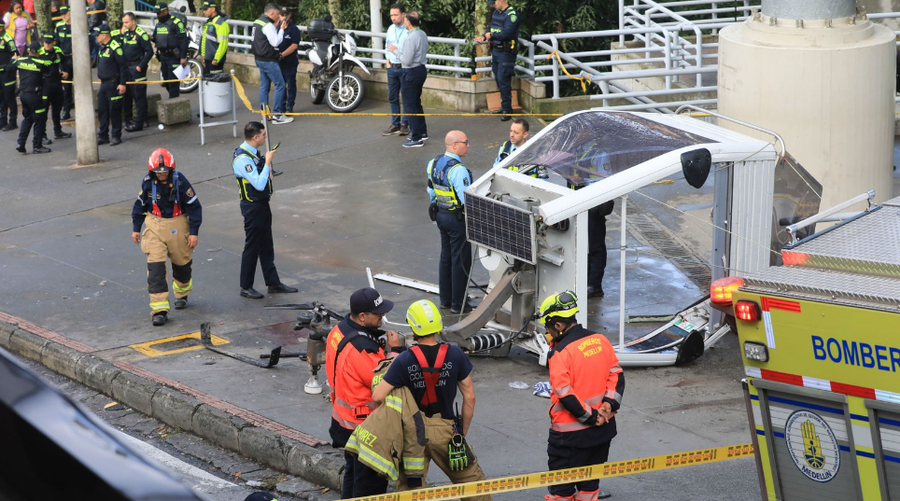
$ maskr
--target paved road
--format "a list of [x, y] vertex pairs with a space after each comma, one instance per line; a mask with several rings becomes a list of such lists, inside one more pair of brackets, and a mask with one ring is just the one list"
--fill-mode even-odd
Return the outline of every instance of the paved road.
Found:
[[[0, 171], [8, 181], [0, 189], [0, 309], [96, 348], [103, 357], [132, 363], [312, 435], [327, 439], [329, 407], [322, 397], [302, 394], [308, 368], [296, 360], [285, 360], [277, 369], [266, 371], [200, 350], [149, 358], [127, 346], [197, 331], [200, 322], [212, 322], [213, 333], [231, 340], [230, 349], [254, 356], [278, 345], [300, 345], [306, 342], [292, 330], [293, 312], [263, 310], [262, 305], [317, 299], [343, 310], [350, 292], [366, 284], [366, 267], [435, 282], [439, 246], [436, 228], [426, 219], [425, 162], [443, 151], [441, 139], [450, 128], [466, 130], [473, 143], [467, 163], [477, 175], [487, 171], [508, 128], [493, 118], [430, 118], [431, 139], [422, 149], [403, 150], [400, 138], [379, 136], [386, 120], [372, 117], [304, 117], [291, 124], [271, 126], [272, 141], [282, 141], [277, 166], [286, 173], [276, 179], [273, 203], [276, 260], [283, 282], [301, 288], [299, 294], [254, 301], [239, 298], [237, 278], [243, 235], [235, 183], [230, 170], [231, 153], [237, 144], [228, 126], [207, 130], [207, 145], [201, 148], [196, 124], [126, 135], [122, 146], [101, 146], [102, 165], [76, 168], [73, 140], [57, 142], [51, 155], [17, 155], [12, 132], [0, 134]], [[628, 370], [627, 390], [610, 459], [618, 460], [750, 441], [740, 387], [741, 366], [736, 339], [729, 335], [713, 350], [686, 367]], [[173, 313], [167, 326], [155, 329], [149, 323], [144, 256], [130, 240], [130, 211], [150, 151], [163, 145], [175, 154], [179, 168], [195, 186], [204, 207], [204, 221], [194, 259], [194, 291], [189, 310]], [[476, 359], [474, 376], [479, 399], [471, 440], [489, 477], [541, 470], [546, 466], [547, 401], [508, 386], [515, 380], [531, 385], [548, 377], [529, 354], [516, 350], [508, 359]], [[743, 460], [612, 480], [604, 484], [621, 499], [751, 499], [759, 497], [753, 461]], [[643, 312], [672, 313], [695, 298], [698, 290], [682, 276], [674, 278], [676, 292], [648, 298]], [[628, 290], [649, 294], [656, 286], [650, 278], [660, 275], [659, 260], [645, 251], [627, 262], [641, 280]], [[651, 204], [645, 207], [671, 228], [702, 241], [703, 226]], [[406, 307], [422, 293], [385, 285], [380, 289], [399, 306], [391, 319], [401, 320]], [[705, 204], [709, 196], [684, 191], [676, 185], [671, 191], [655, 187], [654, 196], [676, 199], [678, 205]], [[616, 298], [589, 305], [603, 325], [616, 324]], [[617, 281], [617, 253], [611, 253], [609, 282]], [[367, 101], [359, 111], [387, 111], [384, 105]], [[321, 111], [301, 99], [300, 111]], [[243, 124], [251, 115], [241, 110], [238, 117]]]

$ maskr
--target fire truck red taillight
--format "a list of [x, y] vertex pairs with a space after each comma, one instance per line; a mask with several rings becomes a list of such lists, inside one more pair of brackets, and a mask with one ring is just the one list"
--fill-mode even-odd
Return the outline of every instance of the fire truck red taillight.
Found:
[[760, 308], [755, 302], [744, 300], [736, 302], [734, 309], [735, 309], [735, 316], [739, 319], [745, 321], [758, 321], [761, 316]]

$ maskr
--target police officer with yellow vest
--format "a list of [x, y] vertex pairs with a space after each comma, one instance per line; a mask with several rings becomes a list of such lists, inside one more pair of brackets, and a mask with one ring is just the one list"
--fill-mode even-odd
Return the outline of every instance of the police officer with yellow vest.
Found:
[[465, 133], [454, 129], [445, 136], [445, 153], [436, 157], [430, 161], [426, 169], [428, 178], [427, 189], [431, 203], [429, 211], [432, 221], [436, 221], [441, 237], [441, 251], [439, 267], [439, 286], [441, 307], [457, 314], [472, 311], [466, 297], [466, 288], [472, 260], [471, 246], [467, 239], [464, 217], [465, 191], [472, 181], [472, 174], [462, 161], [469, 149], [469, 142]]
[[274, 149], [261, 155], [259, 149], [266, 141], [267, 133], [263, 124], [253, 120], [244, 127], [245, 140], [233, 153], [233, 171], [239, 187], [241, 211], [244, 219], [245, 245], [242, 255], [240, 277], [240, 296], [252, 299], [260, 299], [265, 297], [253, 288], [257, 264], [261, 265], [265, 282], [270, 294], [299, 292], [297, 288], [290, 287], [281, 283], [274, 262], [274, 248], [272, 232], [272, 214], [269, 201], [273, 192], [272, 177], [272, 163], [275, 153]]
[[489, 6], [493, 6], [495, 10], [492, 17], [489, 31], [474, 40], [479, 43], [489, 40], [492, 52], [492, 70], [501, 95], [501, 109], [496, 112], [503, 114], [502, 121], [508, 121], [511, 117], [506, 115], [512, 112], [512, 87], [511, 80], [514, 75], [518, 46], [519, 25], [520, 21], [514, 8], [510, 6], [506, 0], [487, 0]]
[[[155, 5], [154, 9], [157, 15], [157, 21], [151, 39], [156, 44], [156, 55], [160, 63], [161, 72], [164, 80], [175, 80], [174, 70], [180, 64], [183, 68], [187, 63], [187, 52], [189, 43], [184, 23], [179, 17], [170, 15], [167, 3], [161, 1]], [[167, 89], [169, 99], [180, 96], [180, 82], [170, 82], [162, 85]]]
[[[112, 147], [121, 143], [122, 119], [122, 101], [128, 79], [128, 73], [124, 58], [124, 52], [119, 42], [111, 37], [112, 30], [105, 24], [100, 26], [97, 35], [97, 41], [99, 45], [98, 56], [98, 77], [101, 83], [98, 94], [98, 115], [99, 121], [98, 144], [110, 144]], [[110, 139], [110, 123], [112, 128]]]
[[7, 69], [10, 78], [15, 79], [15, 72], [18, 72], [20, 84], [20, 97], [22, 104], [22, 112], [23, 118], [18, 138], [18, 145], [16, 149], [21, 153], [26, 153], [25, 145], [29, 134], [34, 128], [33, 145], [33, 152], [37, 154], [42, 153], [50, 153], [50, 149], [43, 146], [42, 142], [45, 132], [47, 113], [47, 100], [43, 93], [44, 79], [50, 65], [38, 55], [41, 48], [41, 42], [33, 41], [28, 47], [27, 54], [19, 57], [11, 62]]
[[220, 13], [214, 1], [204, 1], [201, 5], [201, 10], [208, 18], [203, 27], [200, 54], [204, 61], [203, 75], [207, 76], [213, 73], [221, 73], [224, 67], [228, 46], [228, 38], [230, 34], [230, 28], [227, 15]]
[[[529, 137], [529, 131], [530, 127], [528, 121], [523, 118], [516, 118], [510, 126], [509, 136], [509, 140], [504, 142], [499, 148], [497, 157], [494, 163], [495, 166], [504, 160], [519, 148], [522, 147]], [[519, 172], [519, 167], [511, 165], [506, 168], [515, 172]]]
[[[143, 28], [137, 25], [135, 15], [128, 11], [122, 17], [122, 28], [119, 40], [123, 46], [124, 56], [130, 80], [137, 83], [147, 81], [146, 73], [153, 54], [153, 50], [149, 35]], [[125, 128], [126, 132], [134, 132], [142, 130], [146, 125], [148, 112], [147, 87], [144, 83], [137, 85], [128, 85], [123, 100], [123, 117], [126, 123]]]
[[[548, 358], [551, 392], [550, 418], [551, 422], [548, 440], [548, 467], [550, 471], [605, 463], [608, 458], [610, 442], [617, 434], [615, 416], [620, 407], [625, 387], [625, 378], [613, 347], [605, 336], [582, 327], [575, 318], [578, 312], [577, 299], [573, 292], [566, 291], [546, 297], [540, 307], [540, 319], [552, 339]], [[551, 486], [544, 501], [593, 501], [610, 495], [599, 490], [599, 481], [594, 480]]]
[[14, 70], [8, 68], [14, 57], [18, 55], [13, 36], [5, 29], [5, 24], [0, 23], [0, 130], [6, 131], [17, 129], [16, 81]]
[[[63, 54], [62, 69], [69, 74], [68, 80], [72, 79], [73, 73], [71, 15], [69, 7], [66, 4], [59, 7], [58, 14], [63, 18], [55, 24], [55, 33], [57, 40], [57, 45], [61, 50]], [[72, 83], [63, 83], [63, 103], [61, 120], [71, 120], [71, 111], [74, 106], [74, 97]]]
[[[61, 125], [61, 117], [64, 101], [62, 85], [62, 79], [70, 79], [70, 74], [62, 65], [64, 55], [62, 50], [56, 45], [57, 40], [54, 34], [46, 33], [42, 37], [43, 45], [38, 54], [48, 63], [44, 84], [43, 92], [47, 100], [48, 110], [52, 119], [54, 139], [72, 138], [72, 133], [64, 132]], [[44, 144], [52, 144], [45, 131]]]

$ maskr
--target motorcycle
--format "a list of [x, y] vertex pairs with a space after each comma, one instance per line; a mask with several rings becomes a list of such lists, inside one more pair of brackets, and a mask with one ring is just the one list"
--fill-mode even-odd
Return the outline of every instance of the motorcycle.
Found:
[[[198, 23], [189, 22], [186, 26], [188, 32], [189, 44], [187, 54], [187, 65], [190, 71], [187, 77], [192, 78], [198, 78], [202, 76], [203, 70], [203, 61], [199, 60], [200, 45], [202, 34], [202, 25]], [[199, 88], [200, 79], [180, 82], [179, 87], [181, 93], [191, 93]]]
[[347, 34], [338, 33], [331, 23], [329, 16], [325, 18], [312, 20], [309, 27], [309, 35], [315, 45], [306, 53], [314, 68], [309, 72], [309, 91], [313, 104], [321, 104], [324, 99], [333, 111], [341, 113], [351, 112], [361, 103], [364, 93], [364, 82], [361, 77], [353, 72], [356, 65], [367, 74], [371, 74], [364, 64], [355, 57], [357, 49], [353, 33]]

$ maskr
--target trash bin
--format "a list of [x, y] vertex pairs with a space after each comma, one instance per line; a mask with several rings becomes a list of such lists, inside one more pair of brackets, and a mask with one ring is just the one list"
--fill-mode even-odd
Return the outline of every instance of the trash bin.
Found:
[[214, 116], [222, 115], [232, 112], [233, 103], [231, 75], [224, 73], [213, 74], [203, 78], [201, 82], [202, 88], [203, 109], [205, 113]]

